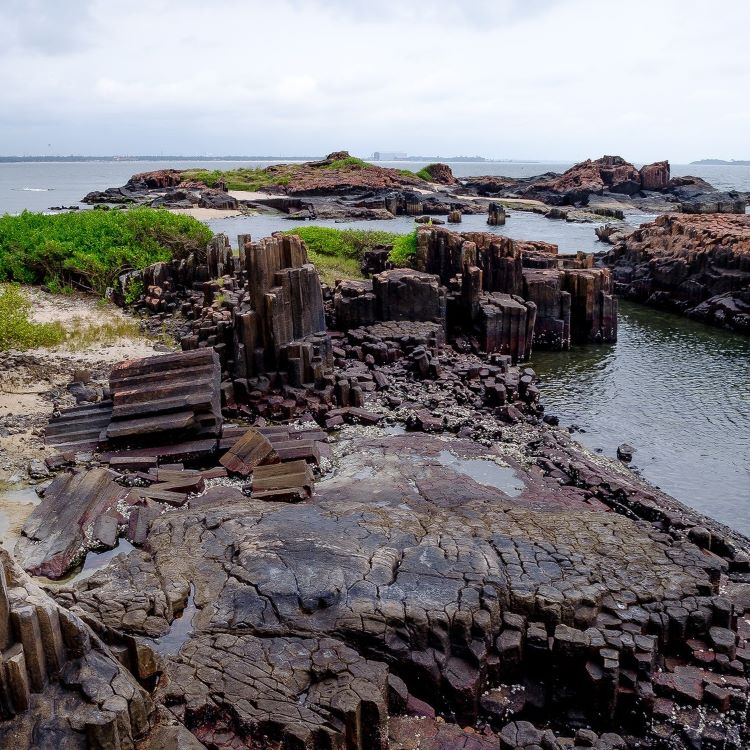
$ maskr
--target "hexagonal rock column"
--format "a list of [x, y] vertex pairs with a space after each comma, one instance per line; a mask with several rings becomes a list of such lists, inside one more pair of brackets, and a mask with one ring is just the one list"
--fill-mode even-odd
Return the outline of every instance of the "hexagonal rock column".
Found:
[[378, 318], [382, 320], [393, 320], [430, 321], [444, 324], [446, 313], [446, 290], [440, 283], [440, 279], [435, 275], [409, 269], [394, 269], [377, 275], [373, 277], [373, 289], [376, 299]]

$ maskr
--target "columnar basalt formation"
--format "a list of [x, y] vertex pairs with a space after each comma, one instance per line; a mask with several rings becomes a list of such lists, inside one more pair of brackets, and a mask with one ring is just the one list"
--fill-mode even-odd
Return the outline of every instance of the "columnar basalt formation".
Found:
[[473, 232], [457, 233], [438, 228], [418, 229], [415, 265], [421, 270], [437, 274], [449, 290], [448, 317], [449, 325], [467, 326], [474, 322], [478, 325], [482, 347], [487, 351], [501, 351], [522, 359], [530, 355], [532, 343], [542, 348], [566, 349], [573, 343], [617, 341], [617, 302], [611, 292], [610, 276], [606, 269], [593, 269], [593, 257], [582, 253], [569, 257], [558, 256], [556, 246], [541, 242], [517, 241], [490, 233]]
[[570, 347], [571, 337], [571, 294], [563, 289], [562, 275], [554, 268], [529, 268], [524, 270], [524, 297], [535, 302], [537, 308], [533, 342], [537, 347], [564, 351]]
[[103, 432], [106, 443], [126, 443], [134, 438], [142, 440], [147, 436], [164, 443], [178, 435], [182, 438], [218, 438], [222, 426], [219, 356], [213, 349], [203, 349], [187, 353], [172, 354], [119, 363], [111, 371], [109, 380], [112, 399], [112, 410], [109, 423]]
[[603, 258], [603, 262], [611, 268], [615, 291], [636, 300], [667, 308], [704, 322], [729, 328], [741, 333], [750, 334], [750, 216], [701, 215], [687, 216], [672, 214], [659, 217], [656, 221], [642, 226], [620, 241]]
[[497, 226], [504, 225], [506, 221], [506, 215], [503, 205], [491, 201], [488, 208], [488, 215], [487, 224], [491, 226]]
[[[115, 547], [119, 517], [117, 506], [127, 493], [126, 489], [114, 482], [114, 474], [101, 467], [88, 471], [59, 474], [46, 489], [44, 501], [37, 506], [25, 523], [15, 553], [25, 570], [34, 575], [56, 579], [60, 578], [85, 555], [89, 545]], [[94, 541], [94, 524], [109, 517], [114, 525], [114, 542], [106, 545]]]
[[[0, 728], [0, 747], [24, 750], [41, 747], [90, 748], [94, 750], [128, 750], [148, 734], [153, 720], [154, 705], [149, 695], [102, 641], [80, 618], [51, 599], [17, 566], [7, 552], [0, 550]], [[129, 654], [122, 652], [122, 661], [129, 661]]]
[[446, 312], [446, 297], [445, 290], [440, 284], [440, 280], [434, 275], [408, 269], [393, 269], [377, 275], [373, 277], [373, 291], [376, 300], [378, 320], [403, 320], [430, 321], [444, 324]]
[[663, 190], [669, 185], [670, 177], [670, 166], [668, 161], [661, 161], [646, 165], [639, 170], [640, 177], [641, 189], [649, 191], [658, 191]]

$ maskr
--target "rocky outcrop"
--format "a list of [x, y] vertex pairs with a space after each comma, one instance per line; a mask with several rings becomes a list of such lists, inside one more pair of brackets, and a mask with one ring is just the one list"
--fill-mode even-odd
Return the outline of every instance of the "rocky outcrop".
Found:
[[630, 195], [638, 192], [641, 188], [641, 176], [634, 166], [619, 156], [605, 156], [595, 160], [587, 160], [575, 165], [562, 174], [551, 179], [537, 181], [526, 189], [524, 194], [528, 197], [538, 198], [551, 205], [569, 205], [578, 204], [587, 205], [590, 194], [600, 194], [605, 191]]
[[721, 215], [689, 216], [673, 214], [659, 217], [656, 221], [642, 226], [619, 242], [603, 258], [603, 262], [611, 268], [615, 291], [633, 299], [679, 312], [704, 322], [729, 328], [741, 333], [750, 334], [750, 217]]
[[662, 191], [668, 187], [670, 180], [670, 167], [669, 162], [665, 160], [643, 166], [639, 171], [641, 189], [648, 191]]
[[454, 185], [458, 182], [454, 176], [449, 165], [442, 163], [433, 163], [424, 168], [424, 171], [429, 174], [432, 182], [445, 185]]
[[0, 550], [0, 731], [0, 746], [25, 750], [41, 747], [90, 748], [94, 750], [128, 750], [148, 734], [153, 721], [154, 705], [149, 695], [99, 637], [75, 614], [57, 604], [24, 574], [5, 551]]
[[[195, 609], [184, 645], [168, 657], [156, 697], [207, 746], [230, 747], [241, 736], [257, 744], [301, 742], [382, 750], [390, 718], [411, 715], [450, 717], [445, 736], [458, 742], [457, 727], [483, 726], [501, 747], [533, 747], [543, 734], [524, 717], [541, 716], [558, 728], [575, 726], [582, 716], [598, 731], [580, 735], [581, 742], [600, 742], [599, 732], [622, 748], [614, 732], [640, 739], [658, 734], [681, 738], [686, 722], [673, 718], [673, 711], [719, 719], [717, 699], [733, 702], [742, 717], [747, 709], [746, 632], [737, 616], [745, 610], [718, 591], [729, 570], [744, 571], [747, 559], [724, 538], [700, 535], [700, 519], [671, 509], [635, 479], [581, 456], [563, 433], [539, 431], [524, 446], [525, 457], [540, 469], [526, 474], [514, 455], [464, 439], [440, 439], [425, 435], [351, 435], [337, 455], [337, 472], [317, 485], [313, 500], [293, 505], [248, 499], [232, 488], [215, 488], [192, 505], [153, 522], [145, 553], [133, 553], [61, 595], [70, 606], [107, 622], [147, 591], [162, 598], [193, 586]], [[722, 731], [739, 741], [744, 721], [726, 721]], [[410, 382], [404, 379], [386, 397], [405, 396]], [[433, 382], [453, 391], [458, 383], [442, 374]], [[133, 635], [147, 627], [128, 620]]]
[[511, 354], [517, 360], [530, 356], [532, 343], [542, 348], [567, 349], [571, 343], [598, 343], [617, 340], [617, 303], [611, 292], [610, 276], [606, 269], [592, 269], [593, 258], [585, 255], [564, 259], [558, 256], [556, 246], [541, 242], [517, 241], [489, 233], [457, 233], [437, 228], [425, 228], [418, 231], [415, 265], [420, 269], [437, 274], [448, 289], [448, 326], [468, 328], [478, 325], [480, 343], [484, 350]]
[[[622, 211], [609, 205], [595, 205], [599, 203], [627, 205], [647, 212], [682, 211], [686, 213], [744, 213], [748, 200], [748, 194], [731, 191], [721, 192], [702, 179], [695, 177], [670, 178], [670, 165], [666, 160], [645, 165], [639, 170], [619, 156], [605, 156], [596, 160], [587, 160], [575, 165], [561, 174], [549, 173], [531, 177], [513, 178], [491, 176], [465, 178], [462, 182], [464, 192], [482, 196], [533, 199], [554, 208], [550, 209], [534, 204], [517, 204], [518, 208], [543, 213], [550, 218], [571, 218], [568, 211], [556, 207], [565, 206], [591, 207], [592, 211], [622, 219]], [[579, 210], [577, 216], [587, 221], [586, 214]]]

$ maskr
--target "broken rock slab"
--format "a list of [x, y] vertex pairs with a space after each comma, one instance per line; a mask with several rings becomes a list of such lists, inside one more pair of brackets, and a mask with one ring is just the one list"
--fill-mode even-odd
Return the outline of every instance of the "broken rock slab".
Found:
[[114, 475], [106, 469], [96, 468], [88, 471], [67, 472], [58, 475], [46, 489], [42, 500], [26, 521], [14, 552], [24, 569], [31, 574], [56, 579], [63, 577], [85, 554], [87, 549], [94, 544], [92, 527], [99, 517], [111, 513], [128, 491], [114, 482]]

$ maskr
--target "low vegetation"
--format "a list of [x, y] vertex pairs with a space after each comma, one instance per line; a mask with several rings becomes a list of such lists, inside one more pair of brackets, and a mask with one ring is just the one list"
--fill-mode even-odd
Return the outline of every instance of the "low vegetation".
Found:
[[12, 349], [24, 350], [39, 347], [53, 346], [62, 343], [66, 338], [66, 331], [60, 322], [47, 323], [40, 323], [34, 322], [30, 319], [31, 309], [31, 303], [24, 295], [18, 284], [6, 284], [0, 286], [0, 351]]
[[380, 230], [364, 230], [342, 229], [314, 226], [307, 226], [285, 231], [288, 234], [296, 234], [305, 241], [310, 261], [314, 263], [323, 281], [332, 286], [336, 279], [359, 279], [364, 278], [360, 269], [360, 265], [367, 251], [380, 247], [391, 247], [389, 258], [397, 265], [408, 265], [416, 252], [416, 230], [407, 235], [402, 235]]
[[416, 229], [406, 235], [399, 235], [395, 241], [389, 255], [389, 260], [397, 267], [407, 267], [411, 266], [417, 251], [417, 231]]
[[286, 164], [263, 168], [239, 168], [225, 171], [219, 170], [188, 170], [182, 173], [182, 180], [199, 182], [213, 188], [223, 179], [226, 184], [228, 190], [254, 192], [264, 187], [283, 186], [288, 185], [297, 166], [293, 164]]
[[54, 292], [78, 289], [103, 294], [122, 272], [143, 268], [157, 261], [166, 261], [173, 257], [185, 257], [191, 252], [203, 250], [212, 236], [211, 229], [189, 216], [179, 216], [164, 210], [139, 208], [126, 211], [88, 211], [50, 215], [26, 212], [16, 216], [0, 216], [0, 281], [15, 281], [25, 283], [44, 283]]
[[[115, 315], [101, 323], [77, 317], [63, 321], [47, 322], [35, 322], [32, 317], [32, 303], [25, 294], [23, 288], [17, 283], [0, 284], [0, 351], [56, 347], [62, 345], [72, 351], [83, 351], [97, 344], [113, 344], [126, 339], [137, 339], [144, 336], [138, 321]], [[165, 343], [172, 343], [165, 335], [158, 338]], [[104, 305], [111, 304], [101, 300]]]
[[335, 160], [324, 166], [325, 169], [330, 170], [344, 170], [368, 168], [373, 168], [373, 165], [359, 158], [350, 156], [342, 159]]
[[135, 320], [117, 317], [100, 324], [87, 322], [80, 319], [74, 319], [71, 324], [66, 330], [66, 337], [65, 342], [69, 349], [76, 351], [82, 351], [98, 344], [112, 344], [125, 339], [137, 339], [143, 336], [139, 323]]

